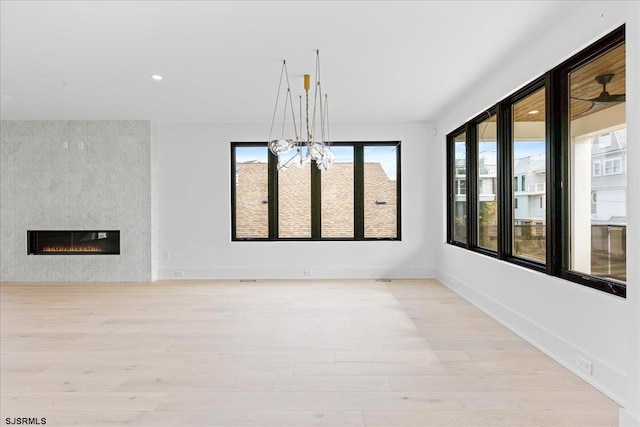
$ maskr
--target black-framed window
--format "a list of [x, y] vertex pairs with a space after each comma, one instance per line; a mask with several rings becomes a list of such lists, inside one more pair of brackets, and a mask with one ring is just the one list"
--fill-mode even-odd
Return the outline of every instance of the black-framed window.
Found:
[[[475, 251], [620, 296], [626, 297], [626, 174], [625, 53], [624, 30], [622, 26], [447, 135], [448, 243]], [[467, 195], [461, 200], [458, 192], [459, 170], [473, 171], [475, 175], [465, 174]]]
[[268, 149], [266, 143], [231, 142], [231, 189], [232, 241], [379, 240], [401, 240], [401, 204], [400, 141], [387, 142], [333, 142], [331, 149], [337, 161], [327, 170], [320, 170], [312, 161], [278, 170], [276, 157]]
[[[581, 53], [560, 67], [557, 74], [569, 94], [561, 105], [562, 116], [567, 120], [567, 132], [563, 135], [564, 155], [563, 181], [567, 183], [563, 198], [562, 222], [566, 228], [563, 243], [563, 276], [572, 279], [594, 278], [597, 284], [617, 289], [626, 283], [627, 177], [623, 167], [626, 157], [626, 104], [625, 100], [626, 74], [626, 47], [623, 33], [617, 37], [607, 36], [608, 43], [599, 43]], [[592, 177], [592, 163], [597, 160], [603, 161], [603, 176]]]
[[497, 114], [493, 111], [489, 111], [482, 119], [478, 119], [475, 125], [475, 132], [476, 140], [471, 143], [474, 149], [476, 168], [476, 182], [477, 194], [475, 199], [477, 203], [476, 227], [477, 233], [477, 246], [492, 251], [497, 251], [498, 243], [498, 207], [497, 174], [498, 147], [497, 134]]
[[[510, 192], [514, 203], [511, 221], [511, 238], [507, 243], [510, 250], [509, 255], [533, 262], [546, 264], [546, 211], [543, 207], [543, 201], [546, 197], [546, 109], [545, 104], [546, 98], [544, 80], [539, 80], [505, 104], [509, 110], [505, 117], [510, 119], [510, 143], [508, 148], [510, 173], [514, 178], [515, 187]], [[518, 188], [518, 176], [521, 180]]]
[[449, 242], [462, 246], [467, 246], [467, 236], [468, 232], [467, 227], [468, 210], [467, 197], [468, 178], [467, 151], [468, 152], [466, 131], [462, 128], [449, 135], [447, 171], [448, 169], [448, 192], [449, 196], [448, 211], [448, 238]]

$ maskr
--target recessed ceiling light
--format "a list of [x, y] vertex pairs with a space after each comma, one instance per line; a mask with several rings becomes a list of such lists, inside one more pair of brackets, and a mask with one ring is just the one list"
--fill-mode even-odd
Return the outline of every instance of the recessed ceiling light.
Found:
[[156, 81], [160, 81], [164, 78], [160, 75], [156, 74], [151, 74], [151, 78]]
[[4, 105], [9, 103], [12, 102], [13, 99], [9, 96], [5, 95], [0, 95], [0, 104]]
[[535, 114], [539, 113], [539, 110], [532, 110], [527, 113], [529, 114]]

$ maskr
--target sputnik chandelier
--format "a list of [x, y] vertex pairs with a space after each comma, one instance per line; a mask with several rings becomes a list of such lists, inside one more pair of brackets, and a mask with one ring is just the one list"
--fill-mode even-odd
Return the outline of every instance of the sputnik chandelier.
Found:
[[[320, 67], [319, 50], [316, 50], [316, 69], [313, 99], [310, 112], [310, 74], [304, 74], [304, 111], [305, 131], [303, 135], [303, 105], [302, 94], [299, 98], [299, 121], [296, 120], [286, 61], [283, 61], [269, 137], [268, 147], [272, 153], [278, 157], [278, 170], [285, 170], [294, 165], [301, 167], [308, 163], [314, 161], [319, 169], [328, 170], [336, 159], [330, 149], [328, 105], [328, 96], [322, 93], [320, 78]], [[286, 82], [286, 91], [284, 105], [281, 112], [282, 116], [282, 126], [280, 138], [272, 139], [274, 126], [279, 112], [279, 105], [283, 82], [283, 78]], [[293, 132], [293, 138], [285, 138], [285, 126], [290, 113]], [[316, 122], [317, 118], [319, 123], [320, 139], [316, 133]]]

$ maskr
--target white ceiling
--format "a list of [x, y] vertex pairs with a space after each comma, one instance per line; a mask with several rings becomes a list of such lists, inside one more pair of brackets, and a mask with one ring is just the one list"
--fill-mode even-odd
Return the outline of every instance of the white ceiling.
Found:
[[[271, 119], [282, 59], [287, 59], [293, 92], [297, 94], [304, 73], [314, 74], [316, 48], [321, 50], [322, 87], [330, 96], [332, 122], [420, 121], [434, 119], [444, 107], [459, 99], [503, 58], [538, 34], [567, 3], [560, 1], [414, 1], [410, 2], [362, 1], [345, 2], [261, 1], [244, 2], [200, 1], [1, 1], [1, 93], [14, 100], [1, 106], [1, 119], [44, 120], [144, 119], [167, 123], [263, 123]], [[163, 82], [151, 81], [152, 72], [164, 76]]]

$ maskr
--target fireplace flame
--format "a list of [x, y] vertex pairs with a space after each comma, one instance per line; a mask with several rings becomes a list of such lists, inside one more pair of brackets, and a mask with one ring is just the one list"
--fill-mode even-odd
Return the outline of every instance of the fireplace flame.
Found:
[[46, 246], [42, 248], [41, 252], [102, 252], [102, 249], [96, 246], [90, 245], [82, 245], [78, 246]]

